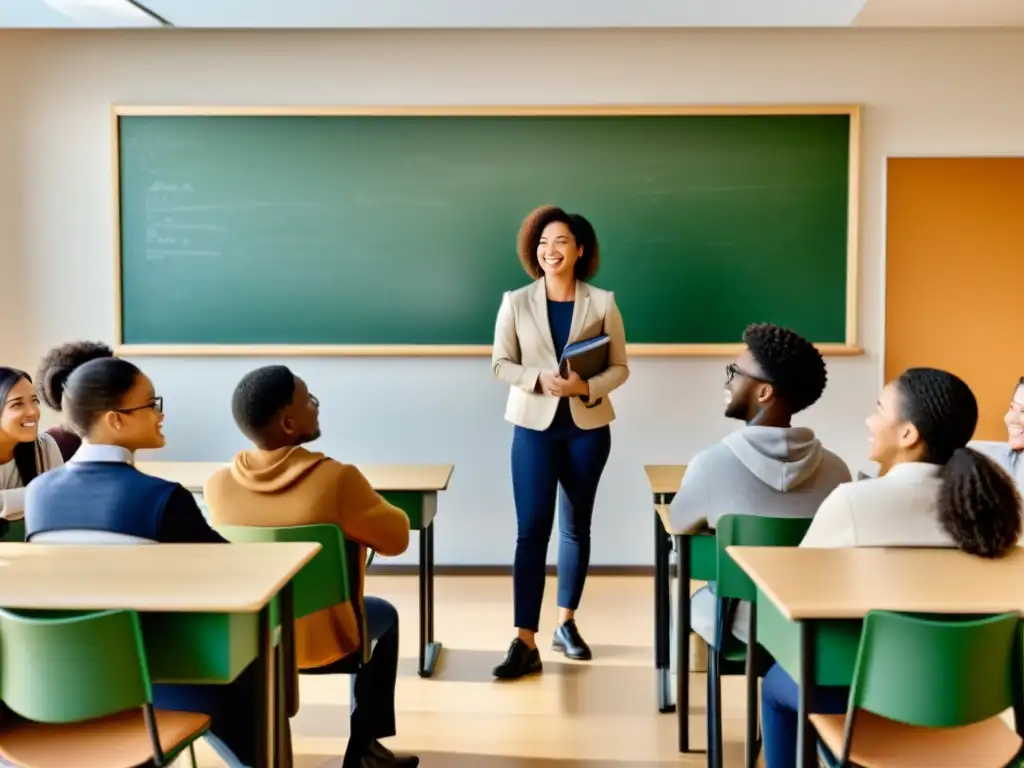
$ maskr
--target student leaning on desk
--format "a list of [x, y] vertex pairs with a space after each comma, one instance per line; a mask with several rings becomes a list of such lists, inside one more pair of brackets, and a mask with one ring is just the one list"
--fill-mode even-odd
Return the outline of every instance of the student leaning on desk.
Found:
[[[591, 651], [577, 629], [575, 619], [589, 564], [591, 519], [598, 485], [611, 449], [610, 422], [616, 417], [608, 395], [629, 378], [624, 325], [612, 293], [587, 285], [598, 268], [598, 242], [592, 226], [584, 217], [550, 206], [534, 210], [523, 223], [518, 238], [519, 258], [534, 284], [504, 294], [497, 317], [492, 362], [494, 377], [510, 386], [505, 418], [515, 425], [512, 443], [512, 481], [518, 532], [513, 571], [514, 591], [514, 622], [518, 631], [503, 662], [494, 669], [495, 678], [512, 679], [540, 672], [543, 666], [535, 643], [545, 583], [546, 554], [559, 498], [560, 526], [558, 565], [558, 595], [559, 617], [552, 644], [555, 649], [576, 660], [590, 660]], [[607, 356], [587, 379], [571, 369], [560, 372], [560, 359], [567, 345], [605, 335], [610, 339], [600, 354]]]
[[[977, 399], [965, 382], [948, 372], [927, 368], [909, 369], [883, 389], [874, 413], [866, 421], [871, 440], [870, 459], [880, 464], [882, 477], [839, 485], [822, 504], [800, 546], [830, 548], [857, 546], [888, 547], [955, 547], [979, 557], [997, 558], [1016, 548], [1022, 530], [1021, 500], [1009, 475], [989, 458], [967, 447], [978, 421]], [[798, 686], [777, 663], [765, 676], [762, 689], [763, 737], [767, 768], [790, 768], [796, 765]], [[811, 711], [826, 714], [845, 713], [850, 690], [837, 687], [818, 687]]]

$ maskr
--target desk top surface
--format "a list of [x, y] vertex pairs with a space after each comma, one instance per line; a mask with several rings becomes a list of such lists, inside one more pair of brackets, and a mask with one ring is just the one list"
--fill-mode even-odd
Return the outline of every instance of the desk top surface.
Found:
[[859, 619], [871, 610], [936, 613], [989, 614], [1016, 611], [1024, 615], [1024, 549], [1018, 549], [1003, 559], [988, 560], [951, 549], [901, 548], [843, 548], [839, 549], [763, 547], [734, 547], [727, 550], [733, 558], [788, 619]]
[[[431, 492], [446, 490], [454, 469], [453, 465], [358, 465], [359, 469], [378, 492], [390, 491]], [[194, 493], [201, 493], [206, 480], [213, 474], [228, 464], [215, 462], [141, 461], [135, 464], [140, 471], [178, 483]]]
[[653, 494], [659, 494], [676, 493], [679, 488], [686, 470], [686, 465], [645, 465], [645, 469]]
[[77, 610], [132, 609], [145, 612], [245, 613], [259, 611], [320, 549], [319, 543], [297, 543], [120, 545], [60, 545], [0, 543], [0, 607], [15, 609]]

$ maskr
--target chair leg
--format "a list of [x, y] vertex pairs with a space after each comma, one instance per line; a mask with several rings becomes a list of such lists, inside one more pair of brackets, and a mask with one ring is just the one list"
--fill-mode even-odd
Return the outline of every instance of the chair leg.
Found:
[[195, 753], [194, 745], [194, 741], [189, 744], [189, 752], [191, 763], [192, 768], [197, 768], [197, 761]]
[[721, 671], [721, 660], [719, 651], [715, 651], [715, 669], [713, 677], [715, 710], [714, 715], [714, 739], [715, 761], [712, 768], [723, 768], [724, 763], [723, 748], [722, 716]]
[[723, 754], [721, 711], [721, 660], [719, 651], [709, 645], [708, 650], [707, 693], [706, 715], [707, 731], [707, 765], [711, 768], [723, 768]]

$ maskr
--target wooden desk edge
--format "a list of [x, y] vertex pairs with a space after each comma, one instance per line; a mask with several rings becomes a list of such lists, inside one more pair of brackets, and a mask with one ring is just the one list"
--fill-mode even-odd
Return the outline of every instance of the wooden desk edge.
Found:
[[[321, 550], [322, 546], [315, 542], [288, 542], [288, 545], [299, 544], [306, 546], [305, 553], [294, 563], [264, 598], [260, 599], [249, 605], [247, 610], [231, 612], [258, 612], [263, 609], [300, 570]], [[247, 546], [244, 544], [233, 544], [232, 546]]]
[[[748, 575], [757, 587], [761, 591], [772, 601], [786, 619], [792, 621], [799, 620], [804, 617], [794, 615], [789, 606], [783, 603], [775, 592], [769, 588], [745, 560], [743, 556], [745, 551], [767, 549], [763, 547], [737, 546], [733, 545], [726, 547], [726, 551], [743, 571]], [[816, 616], [812, 618], [830, 618]]]

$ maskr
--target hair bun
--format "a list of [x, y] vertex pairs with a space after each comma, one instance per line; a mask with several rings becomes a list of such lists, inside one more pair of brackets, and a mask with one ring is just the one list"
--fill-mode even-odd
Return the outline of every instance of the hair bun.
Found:
[[44, 380], [41, 382], [43, 398], [52, 409], [59, 412], [63, 410], [63, 402], [64, 388], [68, 379], [75, 368], [74, 366], [54, 366], [47, 370]]

